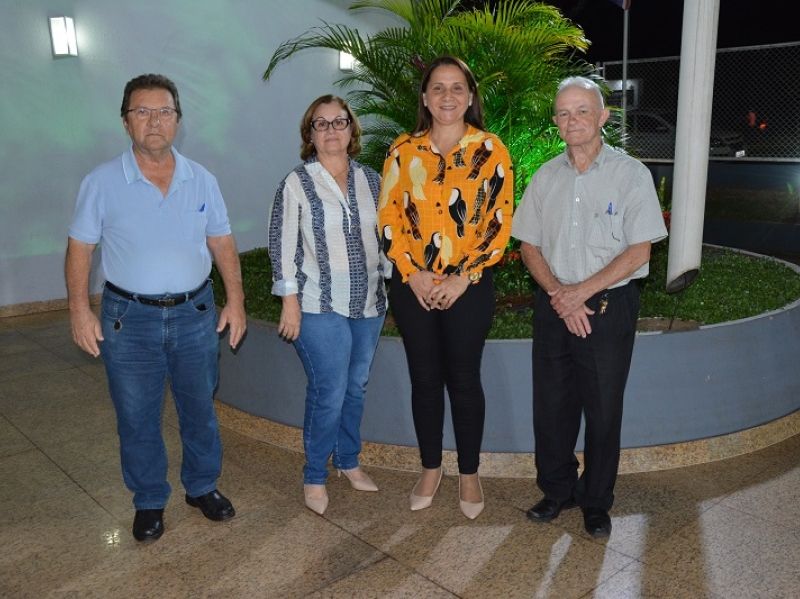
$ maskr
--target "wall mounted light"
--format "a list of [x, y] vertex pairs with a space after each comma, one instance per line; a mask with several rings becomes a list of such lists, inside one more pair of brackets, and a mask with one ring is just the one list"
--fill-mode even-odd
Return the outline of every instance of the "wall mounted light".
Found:
[[350, 54], [341, 50], [339, 53], [339, 69], [342, 71], [353, 71], [354, 66], [356, 62], [355, 58]]
[[77, 56], [78, 54], [76, 34], [74, 22], [71, 17], [62, 16], [49, 18], [50, 31], [52, 44], [52, 50], [53, 56]]

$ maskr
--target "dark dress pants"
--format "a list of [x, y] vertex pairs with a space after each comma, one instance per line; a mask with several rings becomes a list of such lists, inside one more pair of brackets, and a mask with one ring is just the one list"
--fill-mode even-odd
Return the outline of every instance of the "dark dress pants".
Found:
[[486, 269], [479, 283], [468, 287], [464, 294], [447, 310], [423, 310], [408, 284], [403, 283], [396, 271], [392, 279], [389, 298], [392, 312], [402, 336], [408, 364], [412, 389], [412, 412], [423, 468], [436, 468], [441, 465], [444, 416], [444, 389], [446, 385], [450, 402], [460, 474], [472, 474], [477, 472], [484, 425], [485, 400], [480, 373], [483, 346], [492, 322], [495, 300], [491, 269]]
[[[569, 333], [564, 322], [551, 307], [549, 296], [540, 290], [537, 294], [534, 315], [533, 356], [533, 407], [537, 484], [546, 496], [562, 501], [572, 496], [580, 506], [609, 510], [614, 500], [613, 492], [618, 469], [624, 390], [629, 371], [639, 308], [639, 291], [636, 283], [632, 282], [622, 287], [599, 293], [585, 303], [596, 312], [589, 318], [592, 331], [585, 339]], [[578, 463], [574, 451], [583, 414], [586, 422], [584, 446], [584, 471], [578, 480]], [[600, 302], [605, 295], [607, 309], [601, 315]]]

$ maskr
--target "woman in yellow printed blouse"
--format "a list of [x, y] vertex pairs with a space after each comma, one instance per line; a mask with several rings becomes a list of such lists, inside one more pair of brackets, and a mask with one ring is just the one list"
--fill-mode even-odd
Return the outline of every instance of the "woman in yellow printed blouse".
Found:
[[483, 432], [485, 402], [480, 375], [481, 354], [492, 321], [495, 298], [490, 266], [499, 260], [509, 239], [513, 206], [513, 174], [509, 154], [498, 138], [484, 130], [482, 109], [475, 78], [466, 64], [454, 57], [443, 56], [436, 59], [425, 69], [420, 88], [417, 123], [412, 133], [401, 135], [391, 146], [384, 167], [379, 209], [379, 218], [385, 252], [394, 264], [389, 302], [403, 339], [412, 385], [412, 409], [423, 469], [410, 497], [412, 511], [430, 507], [442, 477], [441, 467], [445, 385], [448, 391], [458, 456], [460, 509], [472, 520], [484, 509], [483, 493], [478, 476], [479, 456]]

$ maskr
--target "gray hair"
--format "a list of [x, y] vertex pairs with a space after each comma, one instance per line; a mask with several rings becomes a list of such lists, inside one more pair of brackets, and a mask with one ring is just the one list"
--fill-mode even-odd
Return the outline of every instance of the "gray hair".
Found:
[[585, 77], [579, 76], [572, 76], [563, 80], [559, 83], [556, 98], [567, 88], [576, 87], [592, 92], [596, 96], [601, 109], [605, 108], [603, 93], [599, 86], [595, 81]]

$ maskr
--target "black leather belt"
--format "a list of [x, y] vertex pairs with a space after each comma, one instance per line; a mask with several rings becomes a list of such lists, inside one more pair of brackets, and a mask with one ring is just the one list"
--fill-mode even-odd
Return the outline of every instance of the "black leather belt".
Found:
[[207, 287], [210, 281], [207, 279], [201, 286], [191, 291], [178, 294], [165, 294], [160, 296], [144, 295], [133, 293], [118, 287], [110, 282], [105, 282], [105, 288], [114, 293], [126, 299], [138, 302], [142, 304], [160, 307], [171, 307], [179, 305], [193, 298]]

